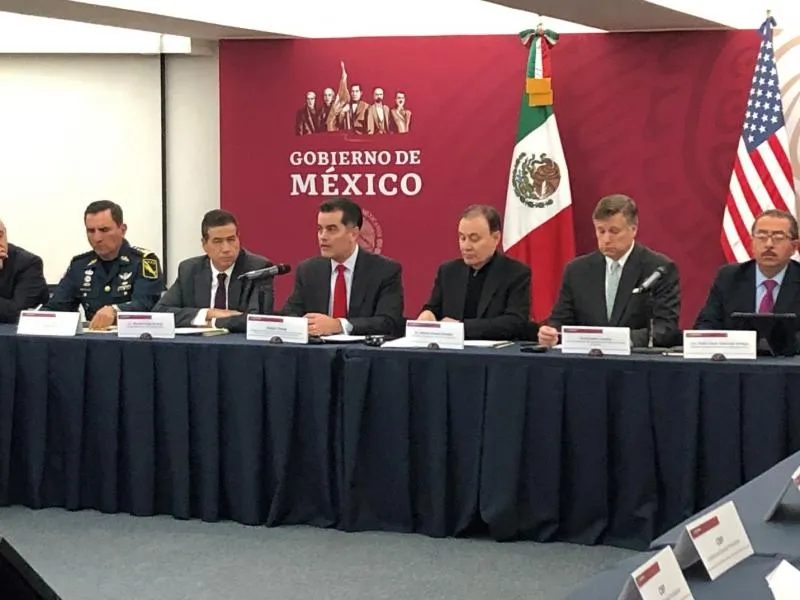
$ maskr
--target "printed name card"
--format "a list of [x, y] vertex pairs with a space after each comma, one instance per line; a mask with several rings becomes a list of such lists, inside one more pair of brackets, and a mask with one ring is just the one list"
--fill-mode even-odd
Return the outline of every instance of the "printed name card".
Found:
[[622, 327], [597, 327], [575, 326], [561, 326], [561, 349], [563, 354], [587, 354], [592, 350], [599, 350], [605, 355], [631, 355], [630, 329]]
[[308, 319], [304, 317], [292, 317], [249, 314], [247, 318], [246, 335], [246, 340], [270, 341], [274, 338], [279, 338], [283, 342], [287, 343], [308, 344]]
[[800, 571], [794, 566], [785, 560], [782, 560], [776, 568], [765, 577], [769, 587], [775, 600], [796, 600], [800, 591]]
[[712, 581], [754, 553], [753, 549], [734, 504], [730, 501], [698, 518], [685, 526], [675, 547], [675, 553], [681, 567], [685, 569], [700, 560]]
[[756, 359], [757, 353], [757, 335], [755, 331], [690, 330], [683, 333], [683, 352], [684, 358], [693, 359], [708, 359], [719, 353], [729, 359]]
[[17, 330], [17, 334], [24, 335], [39, 335], [69, 337], [74, 336], [81, 331], [80, 312], [50, 312], [30, 310], [25, 310], [20, 313]]
[[173, 313], [121, 312], [117, 314], [117, 334], [119, 338], [139, 338], [144, 334], [148, 334], [155, 339], [175, 339], [175, 322]]
[[406, 325], [405, 336], [406, 340], [413, 346], [426, 347], [428, 344], [435, 343], [441, 348], [452, 349], [464, 349], [464, 328], [463, 323], [458, 322], [412, 321], [407, 321]]
[[693, 600], [693, 596], [671, 547], [668, 546], [660, 551], [632, 573], [631, 577], [627, 579], [622, 591], [617, 600], [662, 600], [666, 598], [673, 600]]
[[783, 520], [800, 521], [800, 503], [798, 503], [798, 498], [800, 490], [800, 469], [799, 467], [783, 485], [780, 492], [775, 499], [770, 505], [764, 518], [765, 522], [777, 517]]

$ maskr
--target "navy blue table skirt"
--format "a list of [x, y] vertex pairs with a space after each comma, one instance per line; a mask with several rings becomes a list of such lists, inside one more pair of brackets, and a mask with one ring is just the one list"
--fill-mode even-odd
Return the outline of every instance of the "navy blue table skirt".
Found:
[[125, 511], [136, 515], [169, 514], [180, 518], [231, 519], [248, 524], [308, 523], [331, 526], [337, 517], [334, 463], [334, 395], [331, 389], [336, 350], [328, 347], [281, 347], [245, 343], [241, 337], [183, 338], [172, 341], [119, 340], [99, 334], [60, 339], [19, 337], [0, 333], [0, 503], [40, 507], [93, 508], [106, 512]]
[[17, 337], [12, 328], [0, 326], [0, 504], [81, 508], [262, 524], [307, 523], [350, 530], [377, 529], [442, 536], [488, 534], [499, 540], [530, 539], [610, 544], [642, 550], [657, 536], [800, 449], [800, 360], [716, 363], [645, 356], [593, 358], [522, 354], [514, 347], [501, 350], [434, 351], [375, 349], [362, 346], [294, 346], [246, 342], [241, 336], [140, 341], [95, 334], [69, 338]]

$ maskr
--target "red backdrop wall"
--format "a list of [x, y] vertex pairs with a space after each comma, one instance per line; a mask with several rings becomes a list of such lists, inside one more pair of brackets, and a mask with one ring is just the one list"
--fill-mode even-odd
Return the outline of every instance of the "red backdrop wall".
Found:
[[[239, 215], [244, 245], [277, 261], [293, 263], [317, 253], [315, 216], [318, 204], [323, 200], [325, 166], [291, 165], [292, 152], [322, 151], [419, 150], [419, 164], [334, 167], [340, 192], [346, 187], [340, 176], [360, 174], [359, 189], [366, 190], [364, 175], [416, 174], [422, 182], [420, 193], [353, 196], [369, 213], [365, 244], [403, 263], [407, 313], [414, 316], [428, 295], [437, 264], [457, 255], [456, 223], [462, 207], [477, 201], [503, 208], [527, 54], [516, 36], [465, 36], [457, 37], [247, 41], [225, 41], [220, 50], [221, 152], [221, 205]], [[563, 35], [553, 54], [555, 106], [569, 169], [574, 203], [577, 252], [591, 252], [595, 243], [590, 215], [598, 198], [617, 191], [631, 195], [640, 206], [640, 241], [671, 256], [679, 265], [684, 293], [682, 325], [691, 326], [715, 272], [724, 260], [719, 242], [722, 212], [758, 43], [756, 32], [696, 32], [688, 33]], [[336, 133], [295, 136], [295, 114], [303, 105], [307, 90], [314, 90], [320, 103], [324, 87], [339, 88], [340, 61], [344, 61], [350, 84], [360, 83], [368, 102], [374, 86], [384, 87], [387, 103], [392, 106], [395, 90], [404, 90], [413, 118], [408, 135], [364, 136]], [[318, 194], [293, 193], [292, 175], [314, 177]], [[291, 277], [277, 282], [279, 307], [291, 288]]]

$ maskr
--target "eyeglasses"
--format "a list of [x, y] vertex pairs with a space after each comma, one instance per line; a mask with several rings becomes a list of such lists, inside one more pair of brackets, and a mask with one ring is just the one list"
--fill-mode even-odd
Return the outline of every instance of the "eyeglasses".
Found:
[[771, 239], [774, 243], [780, 243], [792, 239], [788, 233], [781, 231], [774, 231], [770, 232], [766, 231], [756, 231], [752, 237], [757, 240], [763, 242]]

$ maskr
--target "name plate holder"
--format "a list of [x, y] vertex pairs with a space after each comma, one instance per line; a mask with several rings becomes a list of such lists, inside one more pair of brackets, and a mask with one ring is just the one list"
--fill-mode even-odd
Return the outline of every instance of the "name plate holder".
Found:
[[266, 315], [248, 314], [246, 328], [246, 340], [264, 341], [276, 343], [308, 344], [309, 337], [308, 332], [308, 319], [304, 317], [291, 317], [272, 315]]
[[412, 320], [406, 322], [405, 335], [406, 341], [413, 347], [427, 347], [447, 349], [464, 349], [464, 324], [459, 322], [438, 321], [420, 321]]
[[777, 497], [769, 507], [764, 517], [764, 521], [786, 522], [800, 523], [800, 466], [784, 485]]
[[754, 360], [757, 356], [757, 331], [748, 330], [688, 330], [683, 332], [683, 358], [688, 359], [710, 359], [714, 360], [737, 359]]
[[561, 348], [562, 354], [577, 354], [597, 356], [609, 355], [626, 356], [631, 355], [630, 328], [623, 327], [561, 326]]
[[673, 600], [693, 600], [693, 595], [671, 547], [667, 546], [642, 564], [641, 566], [631, 573], [618, 597], [618, 600], [660, 600], [664, 598], [669, 598]]
[[753, 549], [733, 501], [729, 501], [687, 524], [680, 535], [674, 549], [678, 562], [684, 570], [700, 562], [710, 580], [714, 580], [753, 554]]
[[128, 339], [135, 338], [172, 339], [176, 337], [174, 314], [169, 312], [161, 313], [133, 312], [119, 312], [117, 316], [117, 337]]
[[82, 332], [80, 312], [65, 312], [45, 311], [25, 310], [21, 312], [17, 327], [17, 335], [72, 337]]

